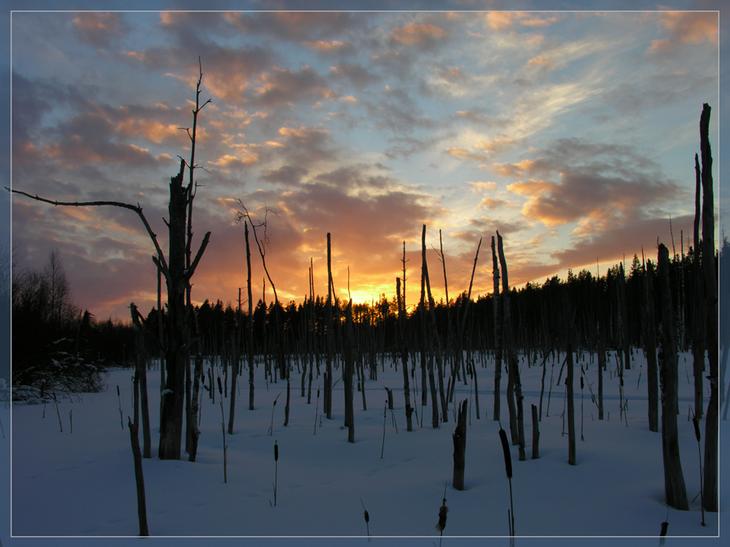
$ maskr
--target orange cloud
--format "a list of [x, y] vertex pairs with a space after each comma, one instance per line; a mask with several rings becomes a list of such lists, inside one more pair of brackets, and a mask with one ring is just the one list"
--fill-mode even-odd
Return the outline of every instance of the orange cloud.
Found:
[[427, 42], [431, 42], [435, 40], [440, 40], [446, 37], [446, 31], [441, 27], [428, 23], [420, 23], [412, 22], [400, 27], [394, 29], [391, 34], [391, 39], [398, 44], [410, 46], [415, 45], [421, 45]]
[[107, 46], [112, 39], [120, 36], [124, 33], [126, 28], [119, 13], [87, 12], [76, 15], [72, 20], [73, 26], [81, 39], [89, 43], [98, 47]]
[[696, 45], [707, 43], [717, 46], [718, 42], [719, 21], [717, 13], [705, 12], [692, 12], [670, 11], [661, 13], [659, 21], [664, 30], [668, 33], [668, 38], [654, 39], [647, 50], [651, 54], [664, 54], [672, 51], [682, 45]]
[[537, 14], [526, 12], [500, 11], [488, 11], [485, 16], [485, 20], [488, 27], [493, 30], [498, 31], [506, 29], [516, 25], [532, 28], [539, 28], [549, 26], [555, 23], [558, 19], [556, 15]]
[[349, 48], [350, 44], [347, 42], [339, 40], [317, 40], [313, 41], [305, 41], [304, 44], [308, 47], [319, 52], [326, 53], [331, 53], [343, 50]]
[[158, 144], [168, 141], [172, 141], [178, 143], [184, 142], [185, 132], [174, 124], [166, 124], [155, 120], [134, 118], [121, 120], [117, 126], [117, 131], [127, 136], [141, 136], [153, 143]]
[[506, 200], [491, 198], [488, 197], [483, 199], [480, 203], [480, 207], [487, 209], [495, 209], [503, 206], [507, 204]]
[[470, 181], [469, 184], [472, 190], [476, 192], [482, 192], [491, 191], [496, 189], [496, 182], [490, 181]]

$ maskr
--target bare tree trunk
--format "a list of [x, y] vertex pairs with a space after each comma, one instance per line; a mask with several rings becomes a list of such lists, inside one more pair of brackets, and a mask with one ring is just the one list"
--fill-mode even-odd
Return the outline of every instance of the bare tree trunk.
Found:
[[169, 208], [169, 245], [168, 306], [169, 325], [167, 330], [166, 359], [167, 374], [162, 406], [159, 452], [160, 459], [180, 459], [183, 409], [185, 390], [185, 371], [189, 360], [188, 351], [189, 330], [186, 318], [185, 293], [186, 286], [185, 269], [186, 224], [187, 191], [182, 182], [185, 162], [181, 162], [179, 175], [171, 178]]
[[326, 339], [326, 369], [324, 381], [324, 411], [328, 419], [332, 419], [332, 377], [333, 327], [334, 329], [332, 306], [332, 291], [331, 254], [331, 236], [329, 232], [327, 234], [327, 265], [328, 287], [328, 293], [326, 306], [327, 308]]
[[643, 301], [645, 346], [647, 369], [648, 411], [649, 429], [654, 432], [658, 432], [658, 385], [656, 351], [656, 341], [655, 322], [653, 276], [652, 270], [644, 267], [643, 278]]
[[574, 366], [572, 345], [568, 342], [566, 359], [567, 367], [566, 383], [567, 403], [568, 433], [568, 463], [571, 465], [576, 465], [575, 429], [574, 402], [574, 387], [573, 382], [574, 378]]
[[[521, 461], [526, 459], [525, 448], [523, 400], [518, 362], [512, 341], [511, 316], [509, 295], [510, 291], [509, 286], [507, 264], [503, 248], [503, 241], [501, 235], [497, 231], [497, 245], [502, 276], [503, 326], [503, 337], [509, 370], [508, 384], [508, 406], [510, 410], [510, 426], [516, 434], [516, 439], [519, 446], [519, 457]], [[517, 407], [517, 414], [516, 419], [514, 409], [515, 402]], [[510, 395], [511, 389], [514, 395], [514, 402]]]
[[604, 389], [604, 384], [603, 375], [606, 365], [606, 355], [604, 339], [605, 336], [603, 328], [599, 334], [599, 344], [597, 360], [598, 366], [598, 420], [604, 420], [604, 399], [603, 395]]
[[354, 427], [354, 395], [353, 391], [354, 347], [353, 322], [352, 315], [352, 302], [350, 301], [346, 310], [346, 317], [344, 349], [344, 364], [345, 418], [345, 422], [348, 429], [348, 442], [354, 443], [355, 439]]
[[453, 473], [452, 486], [457, 490], [464, 490], [465, 461], [466, 441], [466, 421], [468, 400], [464, 399], [459, 406], [457, 422], [455, 430], [452, 436], [453, 440]]
[[706, 415], [705, 430], [705, 469], [703, 495], [703, 506], [706, 511], [718, 512], [718, 439], [719, 383], [717, 301], [718, 301], [716, 271], [714, 235], [714, 203], [711, 148], [709, 138], [709, 126], [711, 109], [708, 104], [704, 104], [700, 122], [703, 200], [702, 229], [703, 247], [702, 258], [705, 290], [706, 344], [710, 369], [709, 380], [711, 391]]
[[135, 475], [136, 490], [137, 496], [137, 506], [139, 529], [139, 536], [149, 536], [149, 532], [147, 520], [146, 509], [145, 489], [142, 462], [138, 438], [138, 429], [136, 424], [133, 424], [128, 418], [128, 426], [130, 433], [130, 439], [133, 456]]
[[[149, 418], [149, 410], [146, 367], [147, 369], [146, 357], [144, 353], [144, 333], [142, 325], [142, 319], [135, 304], [131, 303], [130, 308], [132, 320], [135, 329], [135, 352], [136, 356], [135, 365], [135, 389], [140, 395], [143, 436], [143, 458], [151, 458], [151, 438]], [[137, 405], [135, 402], [135, 418], [134, 425], [138, 426], [137, 415]]]
[[493, 307], [495, 349], [494, 393], [493, 420], [500, 421], [501, 374], [502, 360], [502, 321], [500, 290], [500, 278], [498, 262], [495, 245], [495, 239], [493, 235], [491, 241], [493, 272], [493, 293], [492, 297]]
[[248, 227], [248, 220], [244, 218], [244, 230], [247, 274], [247, 289], [248, 311], [246, 322], [247, 330], [248, 371], [249, 395], [249, 410], [254, 410], [254, 378], [255, 372], [254, 351], [253, 320], [252, 274], [251, 263], [251, 258]]
[[698, 418], [704, 416], [703, 401], [703, 372], [705, 368], [705, 310], [702, 256], [702, 242], [699, 235], [699, 226], [702, 213], [701, 205], [702, 179], [698, 156], [695, 153], [695, 165], [696, 183], [694, 229], [694, 251], [692, 267], [693, 275], [693, 303], [692, 307], [693, 335], [692, 347], [693, 355], [694, 392], [695, 414]]
[[401, 287], [400, 278], [396, 278], [396, 282], [398, 313], [399, 343], [401, 350], [401, 361], [403, 377], [403, 383], [405, 410], [408, 432], [412, 432], [412, 415], [413, 409], [411, 405], [408, 366], [408, 354], [406, 344], [406, 313], [404, 305], [404, 299], [401, 293]]
[[662, 345], [660, 354], [662, 393], [662, 448], [664, 467], [665, 497], [667, 504], [677, 509], [688, 510], [688, 505], [681, 463], [677, 427], [678, 397], [677, 393], [678, 375], [677, 358], [675, 344], [673, 318], [672, 295], [670, 283], [668, 249], [660, 243], [658, 260], [659, 276], [661, 287], [660, 297], [662, 304]]
[[539, 459], [539, 429], [538, 410], [536, 405], [532, 404], [531, 406], [532, 418], [532, 459]]
[[193, 383], [191, 401], [191, 415], [197, 419], [191, 424], [192, 427], [190, 443], [190, 449], [188, 452], [189, 461], [194, 462], [197, 456], [197, 450], [200, 433], [198, 425], [198, 421], [200, 417], [200, 408], [199, 404], [200, 398], [200, 386], [203, 375], [203, 356], [199, 354], [195, 356], [195, 362], [193, 376]]

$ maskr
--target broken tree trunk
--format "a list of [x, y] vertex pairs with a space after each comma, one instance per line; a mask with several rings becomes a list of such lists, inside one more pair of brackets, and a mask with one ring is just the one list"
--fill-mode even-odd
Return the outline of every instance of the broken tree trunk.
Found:
[[702, 227], [703, 250], [702, 255], [703, 275], [705, 290], [706, 344], [710, 370], [709, 372], [710, 396], [707, 409], [705, 427], [705, 469], [703, 495], [703, 506], [706, 511], [716, 512], [718, 508], [718, 414], [719, 410], [718, 337], [717, 303], [718, 299], [715, 256], [714, 231], [714, 203], [711, 148], [709, 138], [709, 127], [711, 107], [704, 103], [700, 121], [703, 202]]
[[249, 241], [248, 224], [248, 220], [244, 218], [244, 230], [247, 272], [247, 288], [248, 312], [246, 320], [247, 334], [248, 371], [249, 393], [249, 410], [254, 410], [254, 379], [255, 369], [254, 356], [253, 315], [252, 277], [250, 245]]
[[[502, 237], [497, 230], [497, 245], [502, 276], [503, 327], [503, 343], [506, 354], [509, 371], [508, 379], [514, 398], [508, 393], [508, 406], [510, 410], [510, 426], [516, 436], [516, 440], [519, 447], [519, 459], [522, 461], [526, 459], [525, 448], [524, 421], [523, 398], [520, 375], [517, 356], [512, 343], [511, 315], [509, 298], [510, 294], [507, 264], [504, 252]], [[516, 416], [512, 408], [516, 404], [517, 409]]]
[[149, 532], [147, 520], [144, 480], [141, 455], [138, 438], [138, 430], [137, 425], [133, 423], [128, 417], [128, 426], [130, 433], [130, 438], [134, 464], [137, 499], [137, 506], [139, 529], [139, 536], [149, 536]]
[[498, 262], [495, 245], [495, 239], [493, 235], [491, 239], [493, 274], [493, 293], [492, 297], [493, 307], [494, 332], [495, 346], [494, 396], [493, 411], [493, 421], [500, 421], [500, 392], [502, 357], [502, 320], [500, 290], [500, 278]]
[[668, 249], [661, 243], [658, 250], [658, 273], [661, 286], [660, 299], [662, 303], [661, 322], [662, 331], [661, 338], [660, 366], [662, 401], [662, 448], [664, 468], [665, 495], [666, 503], [672, 507], [682, 510], [688, 510], [688, 504], [685, 485], [682, 471], [677, 428], [678, 396], [678, 370], [673, 321], [672, 292], [670, 282]]
[[354, 424], [354, 395], [353, 391], [354, 353], [354, 341], [352, 311], [352, 300], [347, 305], [346, 314], [345, 336], [344, 347], [344, 370], [345, 424], [348, 429], [348, 442], [355, 443]]
[[328, 232], [326, 237], [327, 241], [327, 264], [328, 292], [326, 304], [327, 312], [326, 335], [326, 370], [324, 380], [324, 408], [325, 414], [328, 419], [332, 419], [332, 373], [333, 333], [332, 331], [334, 327], [333, 318], [332, 302], [333, 294], [331, 266], [331, 234]]
[[532, 459], [539, 459], [539, 437], [540, 435], [539, 430], [538, 409], [536, 405], [532, 404], [531, 406], [532, 418]]
[[412, 432], [412, 415], [413, 409], [411, 405], [408, 366], [408, 354], [406, 344], [406, 312], [404, 306], [405, 301], [401, 294], [401, 287], [400, 278], [396, 278], [396, 282], [398, 313], [399, 343], [401, 350], [401, 361], [403, 377], [403, 387], [404, 393], [405, 411], [407, 423], [407, 431]]
[[[133, 302], [130, 306], [132, 320], [135, 330], [135, 388], [138, 392], [140, 397], [143, 435], [143, 458], [151, 458], [151, 438], [149, 418], [149, 409], [147, 385], [147, 368], [146, 357], [144, 354], [144, 333], [142, 323], [142, 318], [135, 304]], [[137, 409], [135, 403], [135, 426], [139, 425], [136, 419]]]
[[468, 400], [464, 399], [459, 406], [456, 428], [452, 436], [453, 440], [453, 474], [452, 485], [455, 490], [464, 490], [465, 459], [466, 445], [466, 424]]
[[576, 465], [575, 429], [574, 402], [574, 367], [572, 346], [569, 342], [567, 346], [566, 364], [567, 368], [566, 381], [567, 407], [568, 431], [568, 463], [571, 465]]

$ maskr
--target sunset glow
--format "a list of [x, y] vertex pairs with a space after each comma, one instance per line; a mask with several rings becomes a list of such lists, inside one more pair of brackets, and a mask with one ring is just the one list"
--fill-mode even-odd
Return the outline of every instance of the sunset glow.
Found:
[[[178, 154], [188, 157], [187, 133], [200, 55], [203, 68], [203, 97], [213, 101], [201, 114], [198, 138], [199, 188], [193, 222], [197, 242], [210, 229], [211, 243], [194, 279], [193, 299], [235, 302], [245, 282], [243, 227], [235, 221], [240, 199], [260, 222], [269, 207], [266, 259], [281, 300], [301, 300], [308, 291], [308, 266], [313, 261], [316, 293], [326, 294], [326, 233], [332, 233], [334, 283], [338, 298], [347, 299], [348, 266], [353, 301], [366, 303], [395, 295], [395, 278], [401, 274], [402, 241], [406, 241], [409, 306], [419, 299], [420, 225], [427, 224], [431, 282], [436, 300], [444, 297], [438, 235], [442, 229], [451, 299], [466, 290], [478, 240], [483, 239], [473, 293], [491, 293], [490, 237], [497, 229], [504, 235], [513, 286], [582, 267], [594, 270], [670, 239], [670, 217], [677, 246], [690, 247], [699, 114], [703, 102], [718, 105], [718, 15], [712, 12], [580, 13], [559, 12], [337, 13], [13, 13], [13, 44], [13, 187], [59, 199], [108, 199], [139, 203], [164, 242], [168, 179], [177, 172]], [[54, 248], [65, 265], [75, 303], [101, 317], [127, 318], [131, 300], [146, 312], [155, 302], [156, 277], [152, 247], [137, 218], [127, 210], [52, 208], [21, 198], [13, 199], [13, 262], [17, 268], [40, 268]], [[261, 298], [264, 273], [254, 253], [254, 299]], [[717, 122], [712, 119], [710, 140], [717, 143]]]

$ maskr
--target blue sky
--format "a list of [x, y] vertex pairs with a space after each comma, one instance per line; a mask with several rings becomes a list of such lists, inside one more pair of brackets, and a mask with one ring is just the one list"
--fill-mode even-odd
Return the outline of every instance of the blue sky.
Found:
[[[13, 186], [59, 199], [113, 199], [141, 203], [158, 232], [162, 234], [167, 180], [189, 148], [183, 128], [189, 125], [198, 54], [204, 63], [203, 96], [214, 101], [201, 114], [199, 193], [196, 202], [196, 234], [213, 231], [210, 248], [198, 272], [193, 297], [234, 301], [244, 280], [241, 226], [234, 221], [238, 198], [259, 215], [271, 207], [268, 259], [282, 299], [300, 299], [307, 289], [308, 259], [314, 259], [316, 286], [325, 287], [324, 238], [333, 233], [335, 282], [344, 297], [349, 265], [354, 298], [363, 302], [393, 293], [402, 239], [407, 241], [413, 280], [417, 277], [420, 224], [429, 224], [429, 244], [436, 247], [442, 229], [452, 295], [466, 288], [476, 242], [499, 229], [505, 236], [512, 283], [519, 284], [571, 269], [604, 267], [645, 248], [651, 256], [657, 237], [668, 242], [671, 216], [678, 249], [682, 230], [688, 248], [694, 189], [693, 155], [698, 147], [698, 121], [702, 103], [718, 104], [718, 21], [716, 13], [482, 12], [385, 12], [381, 13], [14, 13], [13, 18]], [[130, 300], [146, 308], [154, 301], [155, 271], [150, 259], [151, 246], [136, 220], [125, 211], [51, 208], [23, 199], [14, 200], [14, 262], [17, 267], [41, 267], [51, 249], [58, 249], [66, 266], [75, 300], [100, 316], [125, 317]], [[483, 252], [474, 289], [481, 295], [489, 291], [489, 256]], [[441, 276], [432, 275], [437, 298], [441, 296]], [[711, 126], [713, 143], [717, 143], [717, 115]], [[436, 253], [430, 253], [431, 269], [439, 270]], [[416, 301], [416, 282], [407, 296]]]

